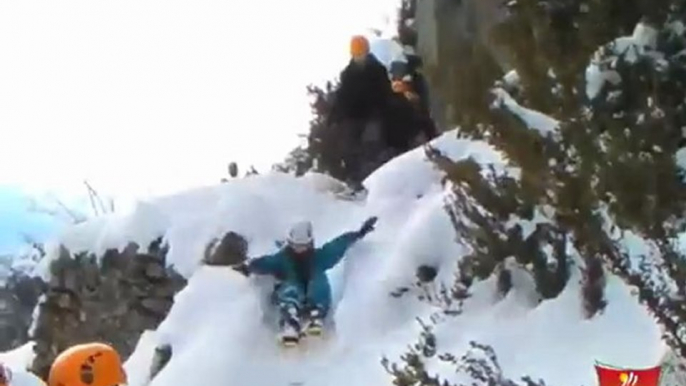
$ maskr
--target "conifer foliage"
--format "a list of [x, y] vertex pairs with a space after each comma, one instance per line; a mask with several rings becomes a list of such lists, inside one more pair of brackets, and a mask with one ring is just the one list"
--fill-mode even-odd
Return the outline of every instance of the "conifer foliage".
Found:
[[[455, 103], [463, 109], [457, 112], [460, 136], [485, 140], [504, 153], [512, 165], [522, 172], [516, 176], [483, 169], [473, 160], [454, 162], [430, 147], [426, 153], [445, 174], [453, 197], [445, 204], [458, 234], [471, 245], [471, 254], [460, 260], [456, 284], [469, 290], [471, 282], [497, 274], [507, 280], [505, 262], [514, 258], [518, 266], [530, 272], [542, 300], [554, 298], [567, 286], [572, 270], [582, 270], [583, 312], [588, 319], [602, 312], [610, 300], [603, 293], [608, 274], [612, 273], [637, 288], [638, 300], [647, 307], [663, 328], [666, 341], [681, 358], [686, 358], [686, 257], [676, 238], [685, 231], [686, 189], [684, 170], [686, 159], [686, 2], [678, 0], [515, 0], [502, 3], [509, 15], [493, 29], [493, 40], [508, 53], [513, 70], [506, 79], [483, 73], [489, 66], [479, 66], [480, 56], [439, 64], [456, 68], [453, 72], [474, 71], [473, 79], [491, 78], [486, 90], [461, 90], [465, 94], [489, 93], [490, 100], [477, 106]], [[422, 376], [424, 363], [432, 359], [412, 349], [399, 368], [386, 364], [399, 385], [445, 385], [450, 383]], [[492, 374], [497, 365], [493, 360], [480, 374]], [[643, 252], [632, 250], [630, 243], [643, 243]], [[503, 292], [511, 290], [511, 283], [498, 287]]]

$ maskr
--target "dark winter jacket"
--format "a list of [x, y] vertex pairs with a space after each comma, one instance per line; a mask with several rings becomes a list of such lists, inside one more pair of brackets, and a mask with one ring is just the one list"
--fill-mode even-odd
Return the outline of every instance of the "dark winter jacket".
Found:
[[424, 76], [420, 72], [416, 72], [412, 74], [412, 79], [411, 84], [412, 88], [419, 98], [419, 107], [429, 116], [431, 116], [430, 105], [429, 93], [428, 89], [428, 85]]
[[340, 76], [340, 84], [335, 95], [334, 104], [331, 114], [331, 123], [343, 120], [354, 120], [365, 121], [375, 116], [384, 116], [388, 100], [392, 93], [390, 82], [386, 68], [373, 54], [369, 54], [368, 59], [364, 64], [359, 64], [351, 60]]
[[417, 134], [417, 114], [410, 101], [402, 93], [394, 93], [391, 98], [389, 104], [389, 110], [388, 129], [384, 133], [384, 139], [387, 145], [395, 150], [399, 153], [405, 152], [411, 148], [412, 140]]
[[409, 76], [410, 80], [410, 85], [412, 89], [419, 97], [420, 106], [428, 116], [431, 116], [430, 107], [430, 103], [428, 85], [425, 78], [421, 73], [422, 62], [420, 57], [415, 55], [406, 55], [406, 61], [394, 61], [391, 65], [391, 78], [395, 80], [402, 80]]
[[419, 105], [419, 101], [410, 101], [406, 96], [401, 93], [394, 93], [389, 104], [389, 114], [388, 129], [385, 133], [385, 142], [399, 152], [404, 152], [412, 148], [414, 140], [422, 132], [428, 140], [433, 139], [436, 135], [436, 128], [433, 121]]

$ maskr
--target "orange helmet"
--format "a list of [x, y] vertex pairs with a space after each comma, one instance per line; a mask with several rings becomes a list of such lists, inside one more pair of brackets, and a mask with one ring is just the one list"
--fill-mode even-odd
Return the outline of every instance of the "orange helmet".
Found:
[[357, 36], [353, 36], [350, 42], [350, 52], [351, 56], [356, 57], [367, 55], [369, 53], [370, 49], [369, 41], [364, 36], [360, 35], [355, 35]]
[[48, 379], [48, 386], [114, 386], [127, 383], [127, 377], [122, 365], [120, 355], [110, 346], [103, 343], [87, 343], [73, 346], [59, 354], [51, 366]]

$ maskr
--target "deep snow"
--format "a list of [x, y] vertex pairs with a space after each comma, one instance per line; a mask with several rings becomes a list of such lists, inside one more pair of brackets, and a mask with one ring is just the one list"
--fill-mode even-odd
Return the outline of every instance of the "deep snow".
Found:
[[[426, 159], [422, 149], [417, 149], [386, 164], [366, 180], [370, 192], [365, 202], [342, 201], [328, 190], [337, 188], [334, 180], [314, 173], [300, 178], [276, 173], [254, 176], [140, 203], [131, 214], [106, 217], [72, 228], [60, 238], [69, 249], [100, 252], [111, 247], [123, 247], [130, 239], [144, 244], [161, 235], [170, 244], [169, 263], [190, 279], [187, 287], [179, 293], [169, 315], [156, 331], [146, 331], [126, 366], [132, 386], [144, 386], [156, 344], [171, 343], [175, 354], [168, 366], [151, 382], [151, 386], [164, 386], [180, 384], [273, 386], [298, 383], [314, 386], [391, 384], [379, 360], [385, 355], [395, 360], [416, 338], [420, 329], [415, 317], [427, 317], [437, 309], [409, 295], [396, 299], [388, 294], [399, 287], [411, 285], [416, 267], [424, 262], [442, 267], [437, 281], [450, 285], [456, 263], [465, 250], [456, 237], [444, 208], [445, 191], [440, 182], [441, 175]], [[493, 345], [506, 376], [517, 378], [527, 374], [557, 386], [595, 385], [594, 360], [625, 366], [653, 366], [665, 352], [657, 326], [618, 279], [610, 278], [607, 289], [609, 305], [604, 313], [591, 320], [583, 320], [576, 277], [559, 298], [535, 306], [531, 282], [525, 274], [515, 274], [515, 289], [502, 300], [496, 299], [493, 279], [476, 284], [462, 316], [445, 319], [436, 326], [439, 352], [463, 353], [471, 339]], [[206, 243], [232, 229], [250, 239], [250, 256], [272, 252], [292, 222], [304, 217], [313, 220], [318, 243], [357, 227], [372, 214], [380, 217], [376, 231], [350, 250], [343, 262], [329, 273], [334, 291], [336, 331], [328, 340], [287, 355], [276, 346], [274, 336], [262, 322], [261, 306], [266, 288], [261, 280], [245, 278], [228, 268], [201, 266], [200, 261]], [[500, 154], [484, 142], [457, 139], [453, 131], [434, 140], [434, 145], [455, 160], [471, 156], [483, 164], [493, 164], [497, 170], [517, 177], [519, 170], [507, 167]], [[454, 370], [442, 363], [431, 363], [430, 369], [455, 380]]]

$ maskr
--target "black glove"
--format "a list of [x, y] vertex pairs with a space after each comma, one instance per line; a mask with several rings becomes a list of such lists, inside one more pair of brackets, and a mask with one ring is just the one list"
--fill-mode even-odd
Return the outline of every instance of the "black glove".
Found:
[[364, 237], [365, 236], [370, 232], [374, 230], [374, 226], [378, 219], [375, 215], [366, 220], [358, 232], [360, 238]]
[[232, 269], [238, 272], [247, 277], [250, 276], [250, 270], [248, 266], [245, 262], [234, 265], [230, 267], [232, 268]]

